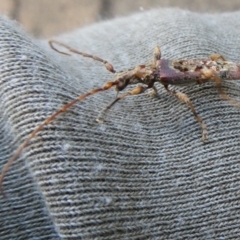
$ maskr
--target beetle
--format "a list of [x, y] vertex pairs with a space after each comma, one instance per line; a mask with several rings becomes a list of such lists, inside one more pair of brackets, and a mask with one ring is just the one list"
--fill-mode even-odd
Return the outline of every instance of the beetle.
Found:
[[[105, 83], [103, 86], [92, 90], [74, 99], [60, 108], [46, 119], [34, 129], [26, 139], [19, 147], [14, 154], [3, 167], [0, 177], [0, 187], [2, 192], [2, 184], [5, 176], [9, 168], [39, 131], [40, 131], [60, 114], [65, 112], [76, 103], [83, 100], [88, 97], [97, 93], [106, 91], [114, 87], [117, 92], [120, 92], [130, 85], [141, 84], [129, 91], [119, 96], [99, 114], [97, 121], [102, 124], [103, 120], [103, 114], [113, 106], [118, 101], [130, 95], [138, 95], [144, 93], [147, 89], [152, 89], [151, 95], [153, 96], [157, 95], [157, 90], [154, 84], [157, 82], [163, 85], [167, 92], [175, 97], [189, 106], [195, 118], [200, 125], [202, 132], [202, 141], [204, 142], [208, 139], [207, 127], [200, 116], [197, 113], [193, 104], [187, 95], [179, 91], [171, 90], [168, 85], [179, 86], [202, 84], [211, 81], [215, 82], [218, 91], [220, 96], [223, 100], [227, 100], [231, 105], [240, 106], [239, 102], [229, 97], [223, 90], [221, 84], [223, 80], [235, 80], [240, 79], [240, 64], [227, 61], [221, 54], [213, 54], [207, 59], [192, 59], [194, 60], [182, 59], [170, 60], [161, 58], [161, 51], [158, 46], [154, 48], [154, 57], [151, 63], [144, 65], [138, 65], [131, 69], [124, 71], [116, 72], [112, 64], [102, 58], [81, 52], [65, 44], [55, 40], [50, 40], [49, 43], [52, 49], [64, 55], [78, 54], [102, 63], [104, 64], [107, 70], [115, 75], [114, 79]], [[54, 46], [57, 45], [64, 48], [69, 51], [67, 52], [61, 51]]]

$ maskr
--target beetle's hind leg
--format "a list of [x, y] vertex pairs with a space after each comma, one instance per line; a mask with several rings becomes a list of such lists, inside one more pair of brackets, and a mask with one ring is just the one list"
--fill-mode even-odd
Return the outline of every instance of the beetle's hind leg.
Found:
[[168, 86], [169, 85], [164, 85], [165, 88], [168, 92], [169, 93], [177, 98], [182, 102], [186, 103], [189, 107], [194, 115], [195, 119], [199, 122], [202, 129], [202, 140], [204, 143], [207, 139], [207, 135], [208, 135], [207, 131], [207, 127], [205, 123], [204, 123], [202, 119], [196, 112], [194, 106], [191, 101], [187, 95], [181, 92], [177, 92], [169, 89]]
[[240, 107], [240, 102], [234, 99], [229, 97], [224, 91], [222, 88], [222, 82], [221, 80], [215, 71], [211, 69], [204, 69], [206, 70], [202, 70], [202, 74], [206, 80], [207, 79], [214, 81], [216, 84], [217, 89], [221, 98], [226, 101], [227, 101], [232, 105], [239, 107]]
[[[201, 71], [204, 78], [214, 81], [216, 84], [217, 89], [221, 98], [224, 100], [228, 101], [231, 104], [236, 106], [240, 106], [240, 102], [236, 101], [237, 100], [232, 99], [223, 91], [222, 86], [221, 80], [217, 74], [213, 69], [204, 69]], [[219, 62], [220, 61], [225, 62], [223, 61], [227, 61], [225, 57], [219, 54], [211, 54], [209, 58], [213, 61]]]

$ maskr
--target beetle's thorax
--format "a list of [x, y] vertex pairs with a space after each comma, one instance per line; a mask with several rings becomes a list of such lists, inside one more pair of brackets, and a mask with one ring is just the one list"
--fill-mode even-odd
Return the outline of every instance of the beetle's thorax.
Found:
[[154, 82], [159, 81], [159, 69], [157, 68], [153, 65], [139, 65], [134, 68], [130, 69], [126, 71], [116, 73], [116, 79], [119, 79], [120, 83], [117, 87], [119, 91], [123, 90], [127, 85], [140, 83], [145, 84], [149, 86], [153, 85]]

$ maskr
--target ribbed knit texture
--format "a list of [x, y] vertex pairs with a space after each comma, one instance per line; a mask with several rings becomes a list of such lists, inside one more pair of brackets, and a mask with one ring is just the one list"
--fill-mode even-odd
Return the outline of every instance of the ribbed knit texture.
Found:
[[[92, 96], [74, 106], [39, 133], [16, 161], [6, 176], [3, 186], [7, 199], [0, 197], [0, 239], [177, 239], [240, 239], [240, 109], [232, 106], [221, 100], [213, 83], [209, 83], [199, 86], [187, 86], [180, 89], [191, 98], [197, 111], [207, 125], [210, 139], [204, 145], [201, 140], [201, 130], [188, 107], [167, 93], [161, 85], [157, 84], [159, 96], [151, 99], [146, 93], [138, 96], [131, 96], [117, 103], [108, 113], [103, 124], [99, 124], [95, 120], [101, 110], [115, 98], [116, 93], [112, 90]], [[0, 18], [0, 165], [4, 165], [32, 130], [48, 116], [70, 100], [113, 79], [114, 75], [106, 71], [101, 63], [78, 56], [65, 56], [53, 51], [45, 41], [32, 40], [12, 22], [4, 18]], [[158, 44], [161, 48], [163, 58], [173, 59], [180, 58], [206, 58], [213, 53], [219, 53], [225, 56], [228, 60], [240, 62], [240, 12], [210, 15], [194, 13], [176, 9], [159, 9], [101, 23], [54, 38], [78, 49], [102, 57], [112, 63], [116, 70], [125, 70], [140, 64], [144, 64], [153, 60], [153, 49]], [[238, 81], [224, 82], [224, 90], [232, 97], [240, 101], [240, 87]]]

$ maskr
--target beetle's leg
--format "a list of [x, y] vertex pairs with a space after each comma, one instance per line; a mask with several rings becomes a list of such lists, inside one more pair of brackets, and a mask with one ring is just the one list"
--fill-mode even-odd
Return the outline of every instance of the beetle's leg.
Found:
[[154, 49], [154, 62], [156, 67], [157, 61], [159, 61], [161, 58], [161, 51], [159, 47], [160, 46], [156, 46]]
[[[158, 67], [159, 65], [159, 61], [161, 58], [161, 51], [159, 47], [160, 46], [156, 46], [154, 49], [154, 56], [153, 67]], [[149, 92], [148, 96], [152, 97], [156, 97], [158, 94], [157, 89], [154, 85], [150, 88], [152, 88], [152, 91]]]
[[122, 96], [119, 96], [110, 104], [101, 111], [98, 116], [96, 120], [100, 123], [103, 123], [103, 117], [107, 110], [109, 110], [115, 103], [124, 98], [130, 95], [137, 95], [145, 92], [149, 87], [139, 86], [137, 86], [137, 87], [126, 93], [121, 95]]
[[169, 85], [164, 85], [165, 89], [172, 95], [176, 97], [181, 101], [185, 103], [189, 106], [191, 110], [194, 115], [195, 119], [200, 123], [202, 130], [202, 141], [204, 142], [207, 138], [207, 127], [204, 123], [202, 119], [196, 112], [194, 107], [192, 103], [186, 94], [185, 94], [181, 92], [177, 92], [169, 89], [168, 86]]
[[213, 54], [208, 57], [213, 61], [219, 61], [217, 60], [227, 61], [225, 57], [219, 54]]
[[159, 94], [158, 93], [157, 89], [153, 84], [152, 89], [148, 94], [149, 97], [155, 97]]
[[201, 71], [204, 77], [205, 78], [214, 81], [216, 84], [217, 89], [221, 98], [226, 101], [227, 101], [231, 104], [235, 106], [240, 107], [240, 102], [236, 100], [231, 98], [223, 91], [222, 86], [221, 80], [215, 71], [211, 69], [205, 69]]

